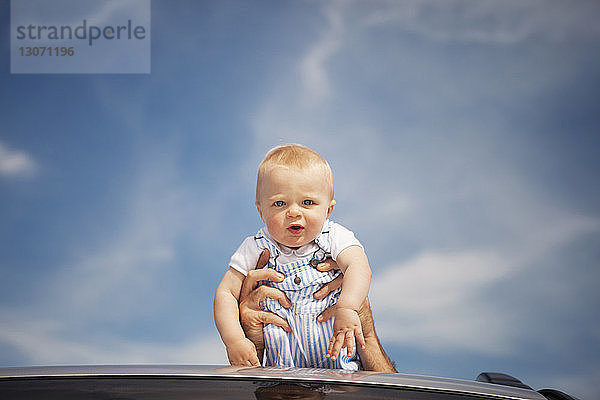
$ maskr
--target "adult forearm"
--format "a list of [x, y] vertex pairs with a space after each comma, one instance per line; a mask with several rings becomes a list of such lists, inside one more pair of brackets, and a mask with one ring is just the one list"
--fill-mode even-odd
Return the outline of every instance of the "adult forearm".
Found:
[[365, 370], [386, 373], [396, 373], [397, 371], [395, 368], [394, 363], [388, 358], [376, 337], [365, 338], [366, 345], [365, 349], [357, 348], [362, 365]]
[[360, 318], [366, 345], [364, 349], [357, 348], [364, 370], [373, 371], [387, 373], [396, 373], [397, 371], [393, 363], [386, 354], [380, 343], [376, 332], [370, 304], [367, 297], [359, 310], [359, 318]]

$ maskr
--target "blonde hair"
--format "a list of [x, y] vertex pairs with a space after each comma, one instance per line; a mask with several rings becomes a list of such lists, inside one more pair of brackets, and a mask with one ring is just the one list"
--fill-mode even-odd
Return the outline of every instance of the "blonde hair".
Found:
[[268, 151], [265, 157], [259, 165], [258, 169], [256, 191], [256, 201], [259, 201], [261, 184], [268, 171], [277, 166], [291, 167], [303, 170], [316, 167], [321, 168], [325, 174], [326, 179], [330, 189], [330, 196], [332, 200], [334, 196], [333, 174], [328, 162], [313, 150], [305, 146], [298, 144], [291, 143], [277, 146]]

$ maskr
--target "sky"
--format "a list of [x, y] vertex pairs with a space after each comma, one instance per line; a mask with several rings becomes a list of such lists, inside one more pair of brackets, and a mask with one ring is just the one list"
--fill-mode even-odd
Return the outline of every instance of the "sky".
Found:
[[333, 167], [337, 205], [331, 218], [353, 230], [365, 248], [373, 271], [370, 295], [380, 340], [400, 372], [473, 379], [482, 371], [508, 372], [536, 389], [554, 387], [583, 399], [600, 399], [600, 293], [600, 156], [600, 4], [596, 1], [537, 0], [209, 1], [151, 1], [151, 72], [147, 74], [10, 74], [10, 2], [0, 1], [0, 159], [0, 366], [67, 364], [156, 363], [224, 364], [228, 362], [212, 318], [212, 298], [230, 257], [240, 243], [263, 226], [254, 206], [256, 167], [272, 145], [298, 142], [317, 150]]

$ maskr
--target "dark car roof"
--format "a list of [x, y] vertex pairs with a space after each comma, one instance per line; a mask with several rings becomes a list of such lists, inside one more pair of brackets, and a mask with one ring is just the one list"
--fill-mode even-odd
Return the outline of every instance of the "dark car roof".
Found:
[[147, 384], [153, 380], [172, 381], [177, 378], [189, 381], [234, 382], [250, 382], [254, 385], [265, 386], [277, 384], [304, 385], [318, 391], [320, 387], [355, 387], [377, 389], [415, 393], [444, 394], [454, 398], [486, 398], [528, 400], [540, 400], [545, 398], [532, 390], [497, 385], [473, 381], [405, 374], [386, 374], [363, 371], [352, 372], [341, 370], [260, 367], [248, 368], [225, 366], [157, 365], [119, 365], [117, 366], [65, 366], [0, 368], [0, 394], [4, 383], [13, 382], [12, 391], [16, 390], [14, 384], [20, 382], [21, 387], [31, 388], [32, 382], [41, 381], [87, 380], [130, 379], [144, 379]]

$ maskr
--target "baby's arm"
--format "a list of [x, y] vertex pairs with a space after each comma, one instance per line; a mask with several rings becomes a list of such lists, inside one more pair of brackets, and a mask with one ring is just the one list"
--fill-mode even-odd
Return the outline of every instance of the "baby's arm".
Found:
[[246, 337], [240, 324], [239, 315], [238, 300], [242, 283], [245, 277], [242, 273], [230, 267], [225, 274], [216, 291], [214, 302], [214, 317], [217, 328], [226, 347], [229, 360], [232, 365], [255, 366], [260, 366], [255, 347], [253, 343]]
[[329, 345], [327, 352], [327, 356], [335, 360], [343, 347], [347, 348], [348, 356], [352, 355], [354, 348], [354, 338], [356, 337], [359, 345], [364, 349], [365, 343], [360, 322], [358, 315], [358, 311], [367, 296], [369, 289], [371, 276], [371, 272], [365, 252], [360, 246], [351, 246], [341, 251], [336, 260], [338, 265], [344, 274], [341, 293], [336, 306], [334, 325], [333, 327], [334, 333]]

